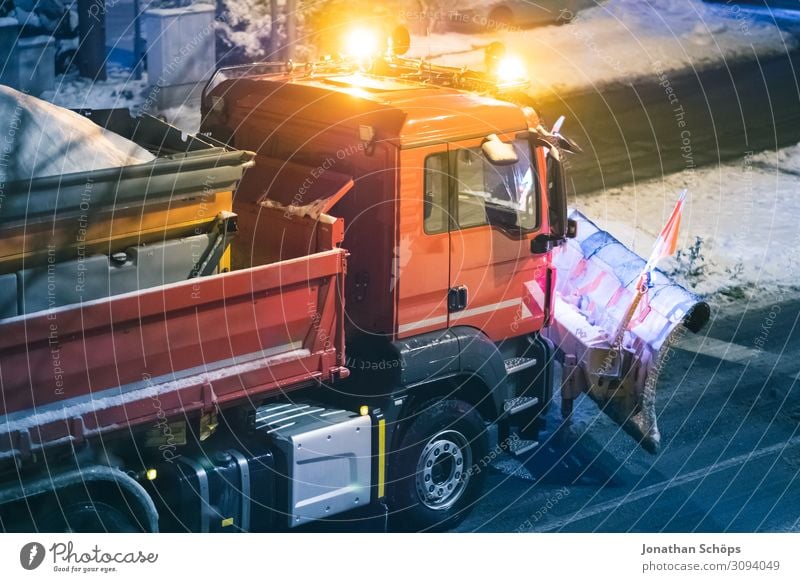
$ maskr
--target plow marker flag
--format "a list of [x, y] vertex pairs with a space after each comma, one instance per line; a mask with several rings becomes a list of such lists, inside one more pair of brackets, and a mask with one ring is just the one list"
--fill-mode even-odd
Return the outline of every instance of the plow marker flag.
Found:
[[660, 234], [655, 244], [644, 270], [643, 275], [651, 273], [661, 259], [672, 255], [676, 252], [678, 235], [681, 221], [683, 206], [686, 196], [688, 190], [683, 190], [680, 195], [672, 212]]
[[681, 193], [665, 225], [662, 229], [654, 245], [652, 252], [639, 277], [633, 301], [621, 321], [615, 337], [615, 345], [622, 345], [625, 333], [643, 297], [650, 287], [652, 274], [661, 259], [671, 256], [676, 252], [683, 207], [687, 192], [685, 188]]

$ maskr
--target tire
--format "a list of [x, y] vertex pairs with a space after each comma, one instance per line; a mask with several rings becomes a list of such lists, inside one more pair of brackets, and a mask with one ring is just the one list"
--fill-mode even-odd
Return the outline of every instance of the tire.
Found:
[[449, 399], [430, 402], [410, 419], [393, 456], [395, 470], [391, 473], [389, 499], [391, 528], [406, 531], [438, 531], [450, 529], [462, 520], [482, 489], [483, 475], [476, 464], [487, 452], [487, 440], [483, 418], [471, 405], [459, 400]]
[[142, 529], [128, 513], [102, 501], [84, 500], [86, 501], [71, 502], [60, 511], [55, 510], [55, 516], [47, 517], [39, 530], [43, 532], [76, 533], [128, 533], [141, 532]]

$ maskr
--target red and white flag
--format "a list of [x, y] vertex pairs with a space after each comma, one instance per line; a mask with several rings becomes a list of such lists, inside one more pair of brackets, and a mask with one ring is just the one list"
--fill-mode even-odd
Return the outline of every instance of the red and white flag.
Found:
[[643, 276], [648, 275], [655, 269], [658, 262], [663, 258], [673, 255], [676, 251], [684, 201], [688, 190], [683, 190], [680, 195], [673, 210], [654, 245], [653, 250], [642, 273]]
[[[636, 291], [630, 305], [624, 314], [615, 335], [615, 344], [621, 345], [625, 332], [629, 327], [642, 299], [646, 296], [651, 285], [651, 279], [652, 273], [661, 259], [673, 255], [677, 249], [677, 243], [683, 207], [687, 191], [683, 189], [676, 204], [654, 245], [653, 250], [637, 282]], [[634, 324], [638, 325], [643, 320], [641, 314]]]

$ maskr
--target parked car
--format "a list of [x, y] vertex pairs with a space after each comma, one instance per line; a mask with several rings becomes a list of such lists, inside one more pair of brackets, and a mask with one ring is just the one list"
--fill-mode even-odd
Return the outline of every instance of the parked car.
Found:
[[568, 0], [564, 1], [546, 0], [475, 0], [467, 3], [465, 7], [447, 11], [448, 29], [453, 30], [469, 29], [471, 31], [484, 31], [488, 32], [510, 28], [522, 28], [567, 23], [581, 10], [598, 5], [599, 0]]

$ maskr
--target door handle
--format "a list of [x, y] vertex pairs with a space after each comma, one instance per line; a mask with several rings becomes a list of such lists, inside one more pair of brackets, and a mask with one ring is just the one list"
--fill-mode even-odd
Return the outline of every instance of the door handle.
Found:
[[467, 287], [462, 285], [450, 288], [448, 292], [448, 311], [452, 313], [463, 310], [466, 308], [468, 301], [468, 292]]

